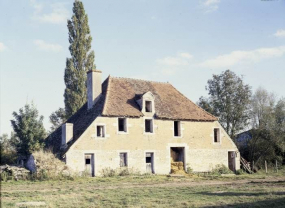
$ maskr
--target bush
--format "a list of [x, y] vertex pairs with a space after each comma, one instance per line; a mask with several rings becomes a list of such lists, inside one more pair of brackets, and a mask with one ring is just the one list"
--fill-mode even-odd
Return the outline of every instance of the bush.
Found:
[[33, 156], [35, 160], [36, 169], [36, 173], [32, 176], [32, 178], [40, 180], [57, 179], [67, 178], [71, 176], [71, 173], [66, 164], [57, 158], [55, 156], [52, 152], [48, 151], [40, 150], [38, 151], [33, 153]]
[[115, 170], [110, 168], [105, 168], [103, 169], [102, 169], [101, 173], [102, 177], [113, 177], [117, 176], [117, 174]]
[[246, 173], [241, 169], [237, 170], [236, 173], [238, 175], [242, 175]]
[[215, 166], [215, 168], [210, 172], [214, 175], [228, 174], [232, 174], [233, 173], [229, 168], [222, 164], [219, 164]]
[[193, 169], [191, 168], [189, 164], [187, 164], [186, 174], [187, 173], [188, 174], [192, 174], [193, 173]]

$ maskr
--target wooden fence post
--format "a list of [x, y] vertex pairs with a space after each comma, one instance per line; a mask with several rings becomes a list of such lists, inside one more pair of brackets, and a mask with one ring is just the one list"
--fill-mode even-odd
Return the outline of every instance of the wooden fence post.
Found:
[[265, 171], [267, 175], [267, 161], [265, 159]]

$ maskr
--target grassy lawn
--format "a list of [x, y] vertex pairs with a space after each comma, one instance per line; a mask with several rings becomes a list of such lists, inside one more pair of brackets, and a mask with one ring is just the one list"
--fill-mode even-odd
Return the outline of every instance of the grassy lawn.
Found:
[[228, 207], [285, 207], [285, 177], [283, 173], [269, 176], [262, 174], [236, 176], [232, 177], [201, 177], [171, 178], [164, 176], [131, 176], [111, 178], [83, 178], [74, 180], [54, 181], [39, 181], [35, 182], [27, 181], [18, 181], [2, 182], [1, 187], [1, 199], [2, 207], [17, 207], [17, 203], [22, 202], [45, 202], [47, 207]]

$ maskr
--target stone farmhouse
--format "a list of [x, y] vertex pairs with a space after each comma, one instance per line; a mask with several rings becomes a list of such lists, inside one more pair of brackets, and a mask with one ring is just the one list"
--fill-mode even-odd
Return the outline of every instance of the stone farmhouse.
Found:
[[184, 170], [189, 166], [196, 172], [205, 172], [210, 171], [218, 164], [223, 164], [234, 171], [240, 169], [240, 155], [236, 146], [228, 135], [220, 125], [217, 118], [203, 110], [183, 95], [170, 84], [157, 82], [126, 78], [108, 77], [102, 84], [101, 79], [102, 72], [97, 70], [90, 70], [87, 74], [87, 103], [83, 106], [65, 123], [46, 138], [47, 144], [54, 152], [59, 154], [68, 166], [75, 171], [87, 171], [93, 176], [100, 176], [103, 169], [108, 168], [114, 169], [123, 168], [132, 168], [143, 173], [167, 174], [171, 173], [171, 162], [183, 162]]

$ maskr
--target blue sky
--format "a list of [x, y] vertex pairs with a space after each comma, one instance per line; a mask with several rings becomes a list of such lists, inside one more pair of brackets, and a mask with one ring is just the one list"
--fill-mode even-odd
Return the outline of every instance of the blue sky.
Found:
[[[229, 69], [240, 75], [244, 75], [245, 82], [254, 90], [261, 86], [281, 97], [285, 97], [285, 0], [253, 0], [249, 1], [227, 0], [118, 0], [82, 0], [89, 18], [89, 23], [93, 39], [92, 48], [95, 52], [95, 63], [98, 69], [103, 70], [103, 80], [108, 76], [127, 77], [167, 82], [171, 83], [186, 96], [195, 102], [202, 96], [208, 96], [204, 86], [213, 75]], [[12, 129], [10, 123], [13, 111], [17, 111], [27, 103], [33, 101], [44, 118], [45, 127], [49, 129], [49, 115], [63, 105], [64, 81], [63, 79], [66, 57], [70, 57], [66, 20], [71, 17], [73, 0], [0, 0], [0, 50], [1, 90], [1, 122], [0, 133], [10, 133]]]

